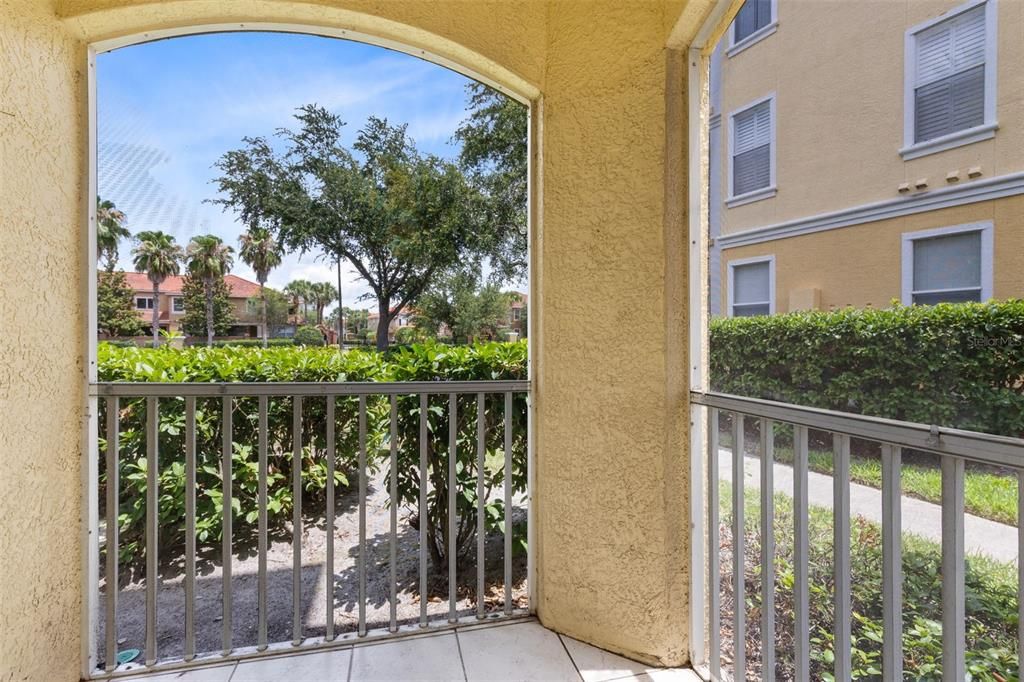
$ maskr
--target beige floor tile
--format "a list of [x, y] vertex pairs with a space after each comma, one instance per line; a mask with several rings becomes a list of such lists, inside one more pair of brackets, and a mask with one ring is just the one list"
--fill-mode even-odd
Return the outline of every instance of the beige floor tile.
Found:
[[292, 656], [271, 657], [239, 664], [230, 682], [347, 682], [352, 649], [340, 649]]
[[351, 674], [351, 682], [430, 682], [435, 681], [442, 682], [463, 681], [464, 675], [454, 632], [424, 637], [406, 639], [380, 644], [354, 647]]
[[580, 677], [557, 635], [533, 622], [491, 628], [459, 630], [458, 635], [468, 682], [499, 681], [503, 682], [526, 681], [554, 682], [563, 680], [579, 682]]

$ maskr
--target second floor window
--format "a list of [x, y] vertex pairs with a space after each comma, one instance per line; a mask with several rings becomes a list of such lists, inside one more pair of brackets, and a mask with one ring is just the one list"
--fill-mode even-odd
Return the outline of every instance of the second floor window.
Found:
[[733, 43], [738, 44], [761, 29], [769, 25], [773, 20], [773, 0], [746, 0], [736, 17], [734, 23]]
[[730, 158], [731, 164], [729, 199], [757, 193], [757, 197], [774, 188], [774, 123], [774, 97], [767, 97], [732, 115], [731, 120]]
[[153, 298], [145, 297], [136, 297], [136, 308], [140, 310], [152, 310], [154, 306]]
[[172, 300], [173, 312], [178, 313], [184, 313], [184, 303], [183, 298], [178, 297], [174, 297]]
[[971, 3], [951, 17], [910, 30], [907, 35], [907, 108], [907, 145], [917, 145], [985, 126], [994, 127], [994, 88], [995, 84], [993, 27], [995, 20], [995, 6], [989, 1], [980, 3]]

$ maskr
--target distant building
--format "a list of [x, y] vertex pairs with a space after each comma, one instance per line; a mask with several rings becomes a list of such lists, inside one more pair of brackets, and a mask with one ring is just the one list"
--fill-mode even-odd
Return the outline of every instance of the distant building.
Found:
[[[260, 290], [259, 284], [230, 274], [223, 278], [231, 292], [229, 298], [232, 306], [235, 322], [230, 329], [228, 336], [233, 337], [262, 338], [262, 325], [259, 306], [250, 306], [249, 299], [259, 296]], [[159, 308], [159, 326], [162, 331], [181, 332], [181, 319], [185, 313], [182, 276], [170, 276], [160, 285]], [[134, 293], [134, 305], [136, 311], [148, 329], [152, 321], [153, 299], [153, 284], [145, 273], [125, 272], [127, 283]]]

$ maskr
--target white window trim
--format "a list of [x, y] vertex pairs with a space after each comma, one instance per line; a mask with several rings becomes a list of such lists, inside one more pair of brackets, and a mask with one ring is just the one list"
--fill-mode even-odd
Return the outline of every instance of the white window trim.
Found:
[[[185, 312], [184, 305], [184, 301], [183, 297], [176, 296], [172, 298], [172, 303], [171, 307], [172, 313], [180, 314]], [[179, 306], [179, 301], [180, 303], [180, 309]]]
[[[137, 295], [135, 297], [135, 306], [136, 310], [152, 310], [154, 306], [153, 302], [154, 300], [153, 296]], [[145, 300], [149, 302], [149, 305], [145, 307], [139, 307], [137, 303], [141, 300]]]
[[[732, 208], [756, 201], [773, 197], [777, 194], [776, 179], [776, 130], [777, 126], [776, 105], [776, 93], [772, 92], [765, 96], [750, 102], [730, 113], [728, 119], [727, 144], [727, 162], [728, 194], [725, 203], [728, 208]], [[765, 102], [770, 102], [770, 148], [769, 152], [770, 166], [770, 181], [768, 186], [738, 196], [734, 194], [733, 157], [735, 117], [744, 112]]]
[[731, 24], [728, 30], [729, 44], [726, 50], [726, 56], [730, 58], [743, 51], [754, 44], [775, 33], [778, 27], [777, 0], [772, 0], [770, 9], [771, 17], [769, 23], [737, 42], [735, 38], [736, 32], [736, 26], [735, 21]]
[[[904, 145], [898, 152], [905, 161], [946, 150], [992, 138], [998, 128], [996, 115], [997, 57], [997, 0], [972, 0], [939, 16], [911, 27], [905, 34], [904, 115]], [[984, 90], [984, 124], [915, 144], [915, 107], [914, 92], [916, 80], [915, 68], [917, 59], [917, 34], [929, 28], [985, 4], [985, 29], [986, 33]]]
[[901, 300], [904, 305], [913, 305], [913, 250], [914, 242], [922, 239], [974, 232], [981, 232], [981, 302], [987, 301], [993, 297], [993, 221], [979, 222], [912, 232], [902, 234], [901, 263]]
[[[728, 264], [727, 317], [734, 317], [734, 271], [737, 266], [741, 266], [767, 262], [769, 266], [769, 314], [775, 314], [776, 310], [775, 259], [775, 255], [768, 255], [730, 260]], [[746, 303], [740, 305], [753, 305], [753, 303]]]

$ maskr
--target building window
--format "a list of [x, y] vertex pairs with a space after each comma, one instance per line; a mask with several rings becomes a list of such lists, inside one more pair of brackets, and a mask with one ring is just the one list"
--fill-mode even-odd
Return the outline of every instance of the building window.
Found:
[[774, 94], [757, 101], [730, 115], [729, 154], [729, 197], [726, 202], [727, 206], [735, 206], [775, 195], [775, 101]]
[[154, 302], [153, 298], [149, 297], [136, 297], [136, 308], [140, 310], [152, 310], [154, 306]]
[[733, 261], [729, 263], [729, 314], [733, 317], [767, 315], [775, 312], [775, 287], [774, 256], [767, 256]]
[[905, 305], [916, 304], [926, 305], [944, 302], [979, 302], [992, 298], [992, 260], [993, 248], [991, 223], [979, 223], [904, 234], [902, 253], [902, 300]]
[[517, 308], [513, 308], [512, 311], [512, 315], [513, 321], [520, 321], [521, 317], [521, 309]]
[[174, 297], [172, 300], [173, 312], [178, 313], [184, 313], [184, 302], [182, 297]]
[[906, 37], [905, 147], [900, 151], [905, 159], [993, 137], [995, 128], [995, 36], [996, 8], [993, 0], [971, 2], [938, 19], [927, 22], [909, 30]]
[[772, 33], [777, 25], [776, 18], [776, 0], [746, 0], [733, 21], [731, 34], [732, 38], [728, 53], [731, 56], [751, 44]]

